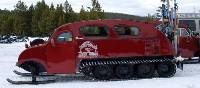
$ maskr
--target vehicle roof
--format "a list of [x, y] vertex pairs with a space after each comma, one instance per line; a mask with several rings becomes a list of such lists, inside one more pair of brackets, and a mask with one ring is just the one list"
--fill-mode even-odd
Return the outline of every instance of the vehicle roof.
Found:
[[144, 22], [132, 20], [118, 19], [106, 19], [104, 20], [95, 20], [83, 21], [71, 23], [65, 24], [56, 29], [56, 31], [66, 30], [67, 27], [67, 30], [72, 31], [73, 31], [74, 34], [79, 35], [79, 29], [81, 26], [90, 25], [104, 25], [109, 27], [110, 28], [114, 27], [116, 25], [120, 25], [135, 26], [142, 30], [142, 32], [143, 32], [141, 36], [145, 36], [148, 37], [157, 35], [155, 33], [156, 28], [154, 31], [154, 25], [151, 23]]
[[83, 21], [73, 23], [76, 24], [91, 23], [102, 23], [100, 22], [107, 23], [111, 23], [114, 24], [112, 23], [125, 22], [131, 22], [129, 21], [134, 22], [141, 22], [139, 21], [130, 20], [122, 19], [106, 19], [102, 20], [100, 19], [98, 20], [93, 20]]
[[[148, 25], [148, 24], [153, 26], [151, 23], [138, 21], [133, 20], [119, 19], [106, 19], [104, 20], [95, 20], [83, 21], [71, 23], [68, 23], [61, 26], [59, 27], [67, 27], [78, 26], [89, 25], [96, 24], [100, 24], [104, 25], [111, 26], [119, 24], [130, 25], [139, 26], [137, 27]], [[75, 29], [70, 29], [73, 30]]]

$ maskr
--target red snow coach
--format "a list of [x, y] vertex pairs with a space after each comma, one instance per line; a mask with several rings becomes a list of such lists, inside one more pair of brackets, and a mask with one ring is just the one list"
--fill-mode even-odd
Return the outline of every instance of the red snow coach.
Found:
[[178, 40], [179, 44], [178, 45], [179, 51], [179, 55], [185, 58], [190, 58], [188, 59], [186, 60], [192, 60], [191, 58], [194, 57], [192, 58], [196, 57], [198, 58], [198, 62], [200, 62], [200, 57], [199, 59], [200, 55], [200, 38], [199, 33], [196, 33], [190, 30], [187, 26], [181, 25], [180, 27], [179, 25], [178, 32], [178, 37], [179, 35]]
[[[63, 25], [55, 30], [54, 32], [47, 42], [29, 47], [21, 53], [18, 59], [17, 66], [29, 72], [32, 77], [32, 81], [14, 81], [7, 79], [10, 82], [16, 84], [35, 84], [52, 82], [54, 80], [38, 81], [36, 79], [37, 76], [45, 76], [51, 74], [83, 74], [86, 76], [93, 77], [100, 80], [124, 79], [139, 78], [148, 78], [157, 76], [160, 77], [172, 77], [176, 72], [176, 65], [177, 61], [174, 57], [174, 51], [172, 46], [170, 42], [163, 33], [158, 30], [154, 29], [153, 25], [148, 23], [129, 20], [97, 20], [95, 21], [84, 21], [67, 24]], [[23, 73], [18, 72], [14, 72], [23, 75]]]

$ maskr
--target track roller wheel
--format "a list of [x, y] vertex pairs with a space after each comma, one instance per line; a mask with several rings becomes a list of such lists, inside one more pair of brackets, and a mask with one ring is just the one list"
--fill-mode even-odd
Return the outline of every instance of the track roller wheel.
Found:
[[155, 70], [155, 68], [153, 64], [139, 64], [136, 68], [137, 73], [136, 73], [139, 78], [148, 78], [153, 77]]
[[157, 67], [157, 71], [160, 77], [170, 77], [174, 76], [174, 75], [176, 72], [176, 65], [170, 62], [168, 63], [159, 63]]
[[123, 79], [128, 79], [132, 77], [132, 67], [129, 65], [118, 65], [115, 70], [115, 73], [118, 78]]
[[88, 66], [83, 68], [82, 67], [82, 71], [84, 75], [89, 76], [90, 76], [90, 74], [92, 71], [92, 67]]
[[113, 73], [112, 67], [108, 65], [98, 65], [100, 66], [96, 66], [94, 69], [93, 73], [95, 78], [101, 80], [107, 80], [111, 78]]

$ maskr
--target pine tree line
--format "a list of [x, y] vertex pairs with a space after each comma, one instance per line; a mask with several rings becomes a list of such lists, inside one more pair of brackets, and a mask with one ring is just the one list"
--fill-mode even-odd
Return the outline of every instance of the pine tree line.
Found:
[[62, 4], [57, 4], [57, 6], [54, 6], [54, 4], [51, 4], [50, 6], [46, 4], [44, 0], [43, 0], [39, 2], [38, 1], [36, 5], [32, 5], [28, 7], [23, 1], [18, 1], [18, 2], [15, 6], [14, 10], [1, 10], [0, 8], [0, 35], [8, 35], [27, 36], [47, 36], [54, 31], [54, 29], [63, 24], [78, 21], [83, 20], [87, 20], [104, 19], [104, 12], [101, 7], [98, 1], [96, 0], [91, 0], [91, 2], [92, 6], [85, 9], [82, 5], [80, 12], [81, 13], [75, 13], [71, 5], [67, 0]]

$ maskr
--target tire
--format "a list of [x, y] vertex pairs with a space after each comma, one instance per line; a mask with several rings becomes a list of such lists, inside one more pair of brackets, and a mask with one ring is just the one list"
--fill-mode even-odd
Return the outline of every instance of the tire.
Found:
[[161, 77], [168, 78], [174, 76], [176, 72], [176, 65], [170, 62], [168, 63], [159, 63], [157, 67], [157, 72], [160, 78]]
[[116, 73], [117, 78], [122, 79], [127, 79], [131, 78], [133, 74], [132, 67], [129, 65], [121, 65], [117, 66], [115, 70], [115, 75]]
[[92, 67], [89, 66], [87, 67], [82, 68], [82, 71], [81, 71], [84, 75], [89, 76], [90, 76], [90, 74], [92, 71]]
[[99, 65], [101, 66], [96, 66], [94, 69], [93, 73], [95, 78], [101, 80], [108, 80], [112, 77], [113, 71], [111, 67], [107, 65]]
[[18, 67], [20, 67], [25, 70], [29, 72], [32, 72], [34, 69], [34, 73], [38, 74], [44, 72], [46, 72], [46, 70], [42, 64], [31, 61], [27, 61], [29, 62], [25, 62]]
[[139, 64], [136, 68], [137, 74], [136, 72], [137, 76], [137, 77], [142, 78], [149, 78], [153, 77], [153, 76], [155, 72], [155, 68], [153, 64]]

